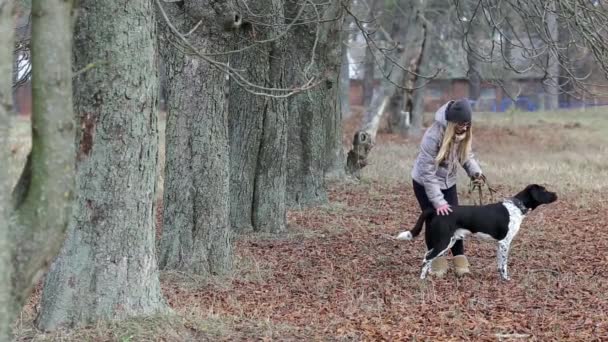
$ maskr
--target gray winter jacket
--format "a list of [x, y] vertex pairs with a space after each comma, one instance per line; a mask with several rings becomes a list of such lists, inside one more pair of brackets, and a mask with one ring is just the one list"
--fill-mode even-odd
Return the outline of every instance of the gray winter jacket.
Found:
[[[459, 164], [457, 153], [459, 142], [452, 144], [452, 149], [449, 153], [448, 157], [438, 165], [436, 165], [435, 159], [439, 151], [443, 137], [447, 124], [445, 117], [445, 111], [449, 102], [438, 109], [435, 115], [435, 119], [431, 127], [428, 128], [422, 139], [419, 153], [415, 161], [411, 175], [415, 181], [424, 186], [427, 196], [435, 208], [437, 208], [447, 203], [444, 198], [441, 190], [450, 188], [456, 184], [457, 180], [457, 165]], [[483, 173], [472, 152], [471, 152], [466, 160], [462, 165], [466, 172], [471, 177], [477, 173]]]

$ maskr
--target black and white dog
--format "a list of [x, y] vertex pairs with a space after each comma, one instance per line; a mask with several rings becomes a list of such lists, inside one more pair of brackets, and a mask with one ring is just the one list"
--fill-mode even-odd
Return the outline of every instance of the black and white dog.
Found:
[[426, 231], [425, 238], [428, 250], [424, 259], [420, 278], [425, 280], [433, 259], [446, 253], [458, 239], [463, 239], [470, 234], [498, 240], [498, 248], [497, 255], [499, 272], [504, 280], [509, 280], [507, 269], [508, 255], [511, 242], [519, 230], [523, 219], [528, 212], [543, 204], [551, 203], [557, 200], [557, 195], [536, 184], [531, 184], [512, 198], [508, 198], [500, 202], [481, 206], [457, 206], [452, 208], [452, 212], [447, 216], [436, 215], [433, 209], [425, 211], [420, 215], [414, 228], [409, 231], [401, 232], [396, 238], [400, 240], [413, 240], [421, 231], [426, 221]]

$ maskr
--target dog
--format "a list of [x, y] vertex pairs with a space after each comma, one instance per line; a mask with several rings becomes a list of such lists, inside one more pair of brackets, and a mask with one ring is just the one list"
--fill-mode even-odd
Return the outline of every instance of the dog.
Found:
[[425, 238], [427, 246], [427, 252], [424, 258], [420, 279], [425, 279], [432, 263], [433, 259], [446, 253], [454, 244], [458, 240], [462, 239], [471, 234], [479, 237], [492, 239], [498, 241], [497, 259], [499, 272], [503, 280], [509, 280], [507, 268], [509, 250], [512, 241], [518, 232], [523, 219], [531, 211], [544, 204], [548, 204], [557, 201], [557, 193], [548, 191], [545, 187], [537, 184], [530, 184], [514, 196], [497, 203], [478, 206], [458, 206], [452, 207], [452, 212], [448, 215], [436, 215], [435, 210], [431, 209], [422, 212], [412, 230], [399, 233], [396, 239], [401, 240], [411, 240], [418, 236], [426, 221], [426, 229]]

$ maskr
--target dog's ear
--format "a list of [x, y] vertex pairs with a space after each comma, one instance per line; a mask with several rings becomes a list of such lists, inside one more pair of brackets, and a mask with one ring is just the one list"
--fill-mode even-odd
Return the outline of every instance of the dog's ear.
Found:
[[528, 191], [533, 200], [539, 203], [542, 203], [542, 190], [540, 186], [536, 184], [533, 184], [529, 186], [529, 191]]

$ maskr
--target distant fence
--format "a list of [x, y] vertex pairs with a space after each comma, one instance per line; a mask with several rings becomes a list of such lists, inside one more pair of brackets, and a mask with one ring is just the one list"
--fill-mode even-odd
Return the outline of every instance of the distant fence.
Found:
[[[521, 96], [514, 100], [507, 98], [501, 100], [503, 101], [498, 101], [490, 99], [482, 99], [478, 101], [477, 110], [493, 112], [504, 112], [508, 110], [516, 109], [522, 111], [533, 112], [543, 110], [543, 106], [537, 97]], [[604, 106], [608, 105], [608, 102], [604, 101], [589, 101], [572, 100], [568, 101], [559, 102], [559, 109], [580, 109], [599, 106]]]

